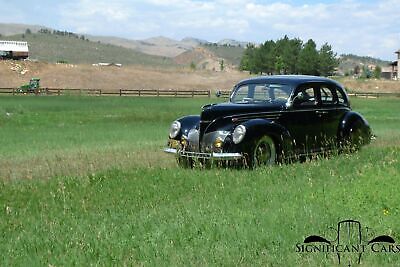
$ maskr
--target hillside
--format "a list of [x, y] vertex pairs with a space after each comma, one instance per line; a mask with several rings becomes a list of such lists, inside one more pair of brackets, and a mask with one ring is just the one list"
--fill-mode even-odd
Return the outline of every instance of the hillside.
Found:
[[192, 71], [187, 69], [165, 68], [155, 68], [132, 65], [126, 65], [120, 68], [113, 66], [95, 66], [84, 64], [56, 64], [41, 62], [0, 60], [0, 88], [5, 87], [18, 87], [28, 81], [32, 77], [40, 77], [41, 87], [58, 88], [90, 88], [114, 90], [118, 90], [122, 88], [129, 89], [182, 89], [186, 90], [199, 89], [220, 89], [227, 90], [231, 89], [234, 84], [249, 76], [246, 73], [237, 71], [225, 72], [221, 72], [201, 70]]
[[155, 37], [143, 40], [133, 40], [124, 38], [104, 36], [95, 36], [87, 35], [86, 37], [90, 40], [95, 42], [99, 41], [102, 43], [110, 44], [127, 48], [133, 49], [136, 51], [147, 54], [160, 56], [167, 57], [171, 58], [183, 53], [191, 50], [198, 45], [193, 39], [189, 38], [179, 41], [171, 39], [164, 37]]
[[[204, 44], [212, 44], [208, 41], [192, 37], [187, 37], [180, 40], [176, 40], [162, 36], [153, 37], [142, 40], [137, 40], [113, 36], [98, 36], [86, 34], [82, 34], [86, 37], [84, 38], [96, 43], [100, 42], [104, 44], [110, 44], [116, 46], [127, 48], [146, 54], [159, 56], [173, 58], [185, 52], [191, 51], [195, 48]], [[55, 30], [45, 26], [21, 24], [0, 23], [0, 36], [5, 37], [11, 35], [24, 34], [28, 28], [32, 33], [36, 33], [41, 29], [48, 29], [51, 33]], [[217, 42], [219, 46], [236, 46], [240, 45], [245, 46], [243, 41], [241, 42], [229, 39], [225, 39]], [[81, 37], [82, 33], [75, 33], [77, 35]]]
[[41, 28], [48, 28], [43, 26], [37, 25], [20, 24], [12, 23], [0, 23], [0, 35], [5, 36], [20, 34], [25, 33], [26, 30], [29, 29], [34, 33], [38, 32]]
[[[176, 40], [161, 36], [140, 40], [134, 40], [120, 37], [83, 35], [89, 41], [57, 35], [36, 33], [43, 28], [53, 30], [44, 26], [21, 24], [0, 23], [0, 33], [4, 39], [28, 41], [30, 46], [31, 58], [51, 62], [64, 61], [75, 64], [82, 63], [114, 62], [124, 64], [136, 64], [154, 67], [175, 67], [181, 65], [188, 67], [193, 61], [198, 69], [219, 70], [219, 63], [223, 58], [225, 64], [233, 68], [239, 66], [245, 47], [246, 43], [228, 39], [213, 43], [204, 40], [188, 37], [181, 40]], [[389, 62], [374, 58], [349, 54], [339, 56], [339, 73], [349, 73], [356, 66], [371, 65], [388, 66]], [[29, 28], [33, 34], [23, 34]]]
[[[30, 48], [30, 58], [52, 63], [59, 62], [63, 62], [75, 64], [91, 64], [103, 62], [140, 65], [151, 67], [188, 67], [192, 62], [196, 64], [196, 69], [211, 70], [220, 70], [220, 62], [224, 59], [225, 70], [235, 68], [239, 65], [244, 49], [243, 47], [209, 45], [204, 44], [200, 45], [202, 41], [191, 38], [187, 38], [182, 42], [177, 41], [163, 37], [150, 38], [141, 42], [140, 46], [134, 44], [139, 42], [120, 38], [109, 37], [107, 40], [112, 40], [121, 45], [115, 45], [103, 43], [103, 38], [98, 38], [96, 42], [88, 40], [93, 37], [81, 36], [68, 36], [46, 33], [34, 33], [30, 34], [21, 34], [5, 37], [5, 39], [23, 41], [27, 41]], [[150, 55], [150, 49], [157, 50], [161, 54], [177, 55], [173, 57]], [[149, 47], [146, 51], [140, 52], [145, 46]], [[130, 45], [132, 48], [125, 48]], [[158, 53], [153, 50], [153, 54]]]
[[379, 59], [366, 56], [359, 56], [351, 54], [344, 54], [339, 57], [339, 70], [343, 73], [345, 73], [354, 70], [355, 65], [356, 66], [361, 66], [366, 65], [364, 66], [372, 65], [384, 67], [387, 67], [390, 62]]
[[227, 60], [227, 63], [237, 66], [241, 65], [240, 64], [241, 59], [245, 50], [246, 49], [241, 46], [229, 46], [203, 45], [204, 48], [208, 50], [214, 54], [218, 57]]
[[176, 65], [172, 59], [164, 57], [145, 54], [134, 50], [118, 46], [85, 40], [77, 38], [50, 34], [35, 33], [31, 34], [22, 34], [5, 37], [10, 40], [27, 41], [30, 48], [30, 58], [48, 62], [55, 62], [62, 61], [75, 64], [82, 63], [87, 63], [89, 64], [103, 62], [108, 62], [126, 64], [132, 64], [159, 67], [173, 66]]

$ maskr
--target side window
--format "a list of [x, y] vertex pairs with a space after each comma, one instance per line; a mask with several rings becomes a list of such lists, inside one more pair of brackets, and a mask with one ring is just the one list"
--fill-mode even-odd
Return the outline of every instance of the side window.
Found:
[[321, 103], [324, 105], [330, 105], [337, 104], [336, 96], [334, 92], [335, 91], [331, 89], [326, 86], [322, 86], [320, 87], [321, 97]]
[[341, 105], [348, 105], [347, 100], [345, 99], [347, 99], [342, 91], [343, 90], [338, 89], [340, 88], [335, 88], [336, 94], [338, 98], [338, 104]]
[[256, 85], [254, 89], [254, 95], [253, 97], [254, 101], [263, 101], [270, 98], [269, 97], [267, 94], [269, 92], [266, 90], [266, 86], [264, 85]]
[[283, 88], [271, 88], [273, 89], [271, 93], [269, 94], [273, 95], [273, 99], [278, 100], [284, 100], [286, 101], [290, 95], [290, 89], [289, 91], [285, 91], [286, 88], [282, 87]]
[[235, 102], [238, 102], [245, 101], [246, 98], [248, 98], [249, 91], [249, 87], [248, 85], [244, 85], [237, 89], [237, 90], [234, 96]]
[[315, 106], [318, 104], [317, 99], [317, 97], [315, 89], [312, 87], [304, 87], [298, 91], [294, 98], [294, 106], [301, 107], [310, 107]]

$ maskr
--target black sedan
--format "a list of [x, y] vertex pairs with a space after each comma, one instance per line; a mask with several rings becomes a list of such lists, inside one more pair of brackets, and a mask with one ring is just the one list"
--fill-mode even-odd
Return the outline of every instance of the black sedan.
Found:
[[298, 158], [302, 156], [324, 153], [334, 150], [340, 151], [346, 148], [358, 149], [362, 145], [369, 143], [372, 135], [370, 127], [366, 120], [358, 113], [351, 110], [348, 97], [342, 85], [330, 79], [312, 76], [290, 75], [279, 75], [253, 78], [241, 81], [234, 87], [228, 103], [212, 104], [203, 106], [201, 114], [182, 117], [172, 123], [169, 134], [168, 147], [163, 151], [176, 155], [179, 163], [192, 166], [194, 162], [225, 161], [239, 161], [252, 168], [261, 165], [268, 165]]

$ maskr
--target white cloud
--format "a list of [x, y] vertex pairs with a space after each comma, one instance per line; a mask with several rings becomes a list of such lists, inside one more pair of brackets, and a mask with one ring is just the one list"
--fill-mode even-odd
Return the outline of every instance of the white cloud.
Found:
[[133, 0], [119, 0], [113, 1], [97, 0], [73, 0], [64, 6], [61, 15], [62, 25], [88, 33], [107, 35], [122, 35], [129, 38], [140, 38], [161, 35], [174, 38], [182, 38], [186, 36], [191, 36], [214, 41], [226, 38], [233, 38], [246, 41], [262, 42], [268, 39], [277, 39], [286, 34], [291, 37], [299, 37], [305, 41], [309, 38], [313, 39], [320, 45], [326, 42], [330, 43], [338, 53], [354, 53], [362, 55], [369, 54], [387, 59], [394, 57], [393, 52], [400, 47], [400, 30], [396, 23], [400, 20], [398, 9], [399, 0], [379, 1], [344, 0], [328, 3], [304, 4], [296, 4], [296, 1], [274, 2], [267, 3], [255, 0], [216, 0], [212, 1], [186, 0], [147, 0], [143, 1]]
[[129, 17], [132, 10], [125, 8], [124, 3], [120, 1], [116, 1], [112, 3], [103, 0], [99, 1], [85, 0], [81, 0], [76, 3], [67, 5], [66, 11], [63, 13], [68, 16], [74, 17], [78, 19], [80, 18], [84, 19], [92, 17], [98, 17], [103, 19], [104, 17], [108, 21], [121, 21], [125, 20]]

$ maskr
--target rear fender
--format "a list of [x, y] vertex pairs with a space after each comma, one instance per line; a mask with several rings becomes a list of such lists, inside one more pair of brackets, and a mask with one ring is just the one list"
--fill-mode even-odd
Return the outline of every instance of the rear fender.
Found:
[[371, 129], [368, 123], [359, 113], [353, 111], [349, 111], [351, 112], [346, 113], [342, 119], [339, 126], [338, 132], [339, 144], [342, 144], [346, 139], [350, 137], [351, 133], [356, 131], [360, 131], [361, 137], [362, 139], [364, 144], [366, 144], [370, 142], [372, 135]]

